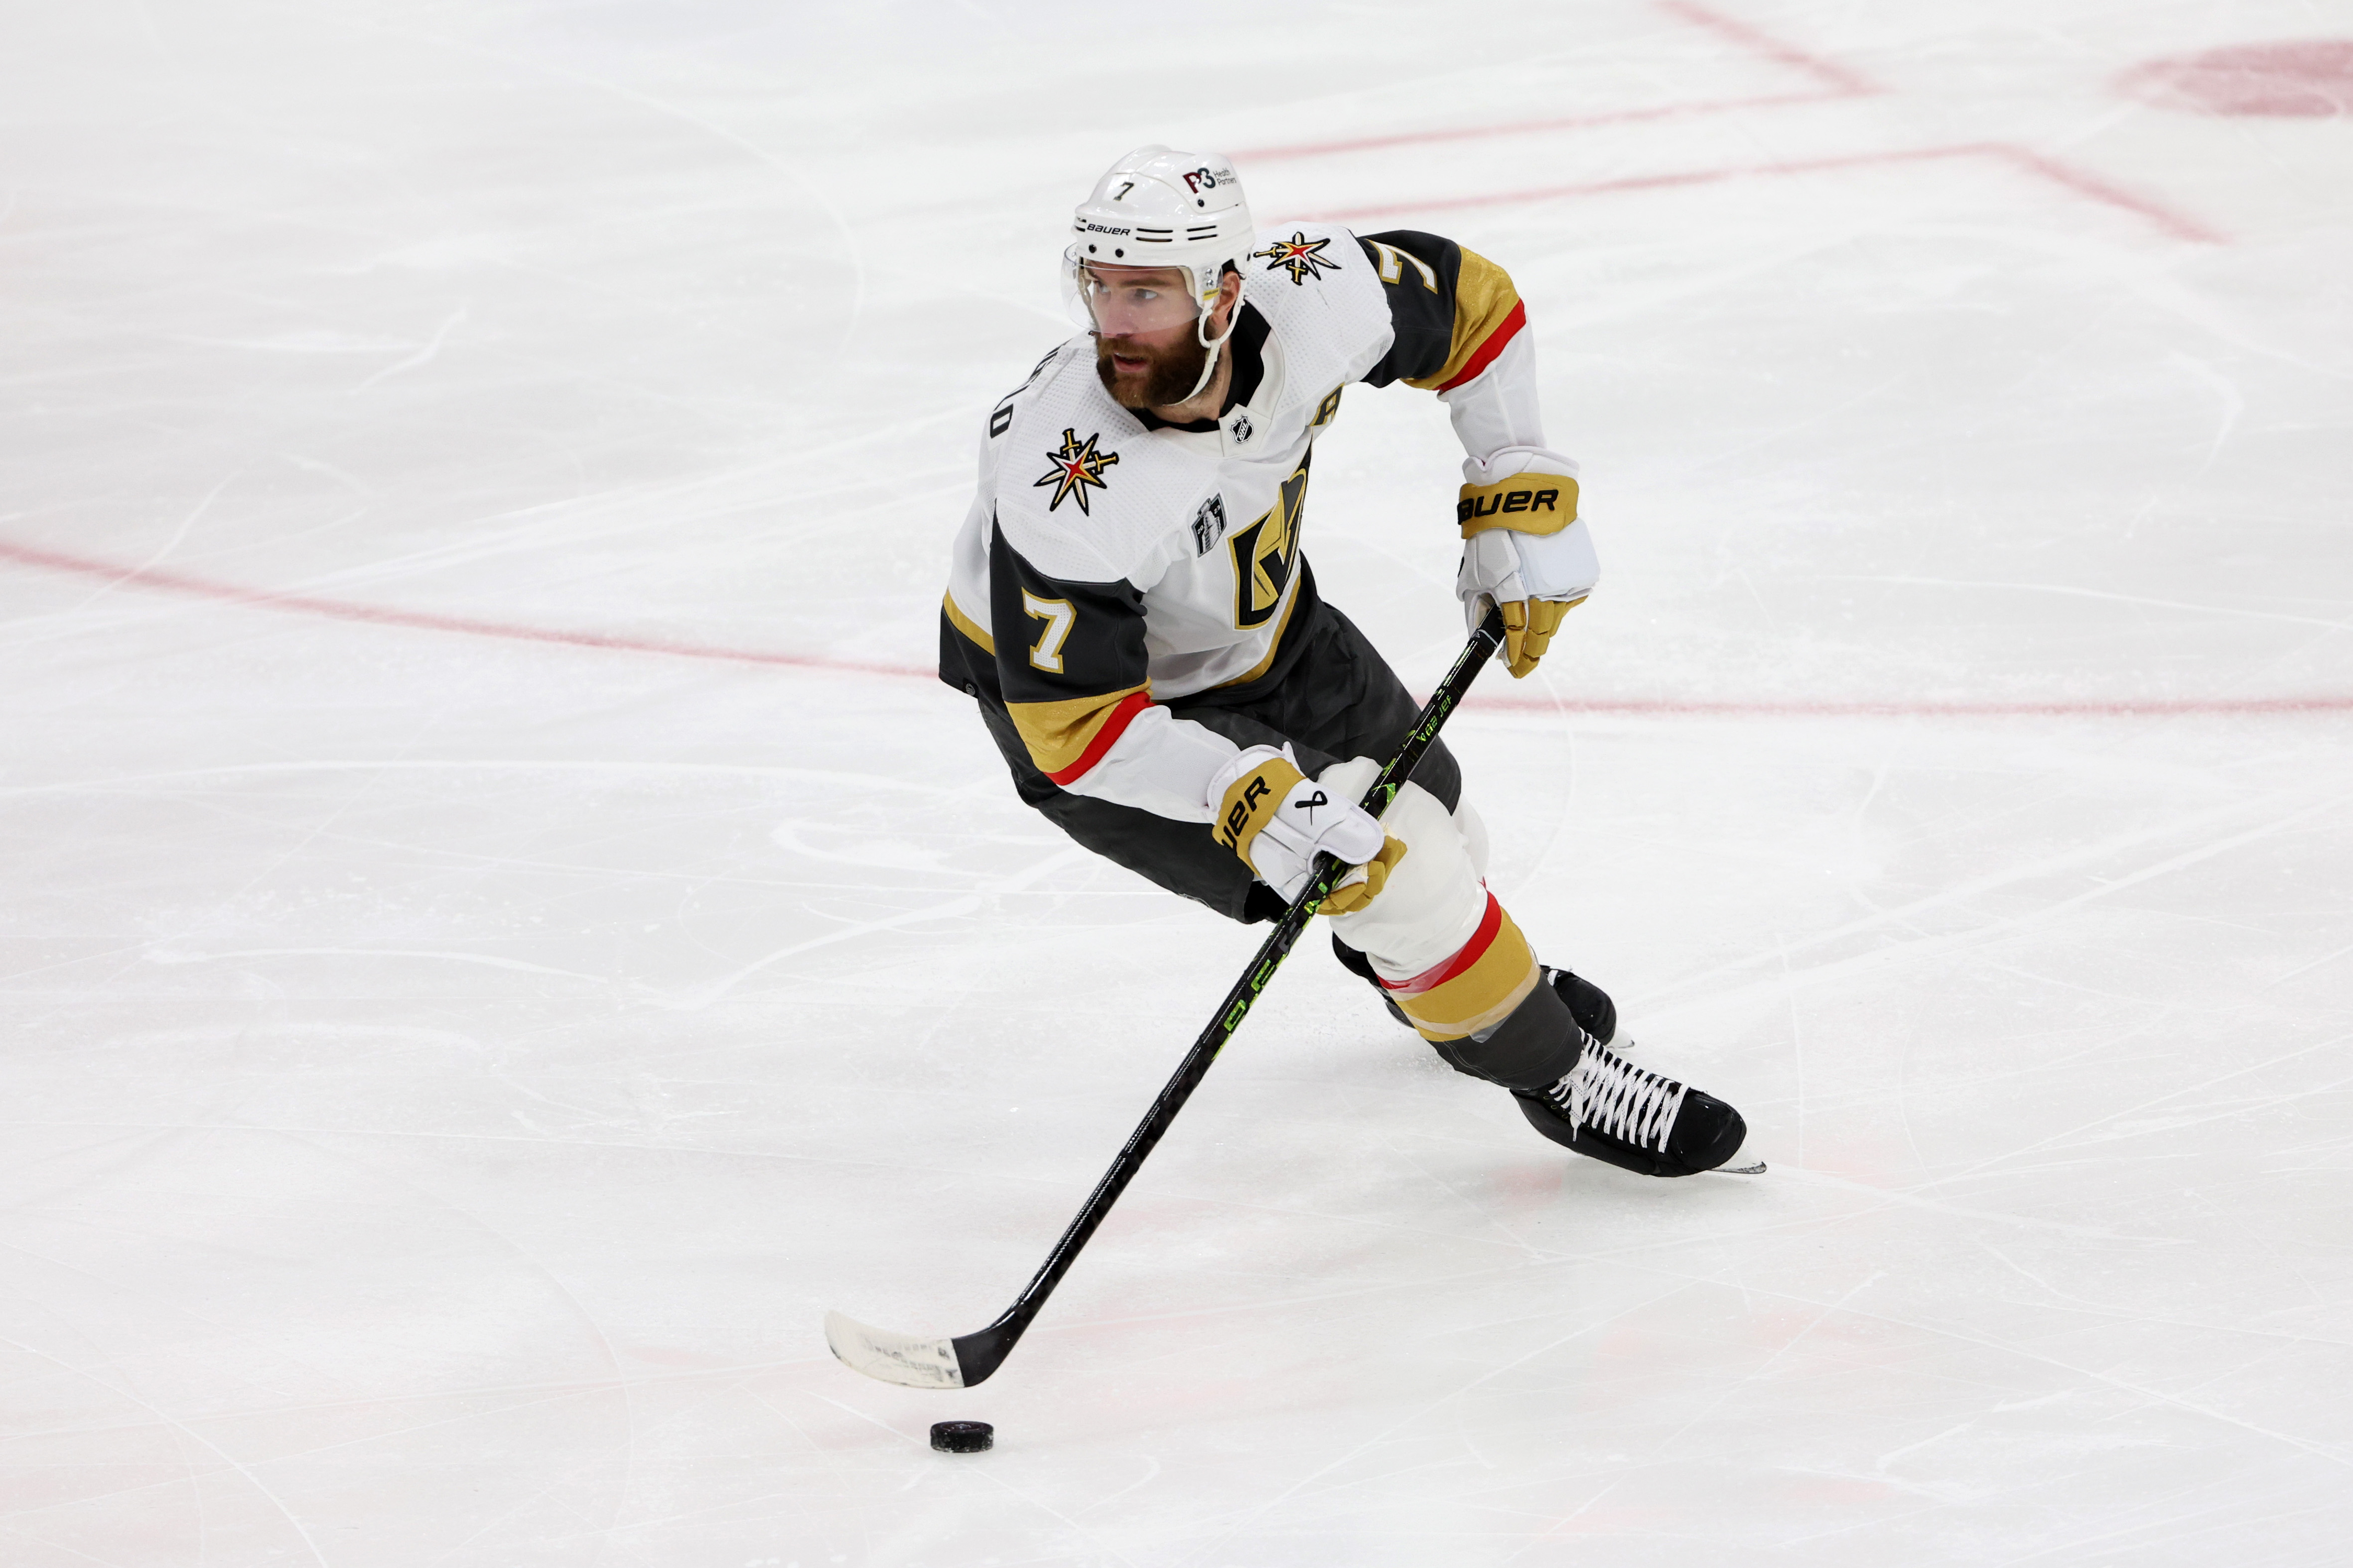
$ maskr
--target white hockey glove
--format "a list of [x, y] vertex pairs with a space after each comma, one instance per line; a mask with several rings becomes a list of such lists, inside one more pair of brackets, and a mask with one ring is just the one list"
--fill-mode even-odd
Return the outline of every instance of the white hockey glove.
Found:
[[1456, 587], [1470, 627], [1475, 630], [1490, 603], [1501, 607], [1507, 631], [1500, 652], [1514, 679], [1535, 668], [1567, 611], [1588, 597], [1599, 580], [1599, 563], [1587, 529], [1577, 517], [1577, 486], [1574, 461], [1539, 447], [1506, 447], [1485, 459], [1467, 458], [1457, 514], [1465, 543]]
[[1379, 823], [1347, 796], [1336, 795], [1303, 775], [1289, 748], [1255, 747], [1243, 751], [1211, 780], [1208, 791], [1214, 836], [1288, 902], [1295, 900], [1304, 888], [1317, 853], [1328, 852], [1364, 873], [1325, 899], [1322, 913], [1345, 913], [1371, 900], [1405, 849], [1402, 843], [1388, 838]]

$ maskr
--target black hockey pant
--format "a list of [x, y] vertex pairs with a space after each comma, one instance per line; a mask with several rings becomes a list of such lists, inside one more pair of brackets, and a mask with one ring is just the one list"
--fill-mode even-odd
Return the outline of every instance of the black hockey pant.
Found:
[[[1344, 614], [1318, 599], [1307, 625], [1289, 632], [1304, 642], [1276, 676], [1240, 687], [1216, 689], [1169, 702], [1171, 716], [1202, 724], [1244, 747], [1290, 743], [1303, 773], [1314, 778], [1331, 763], [1364, 754], [1385, 763], [1401, 744], [1420, 708], [1376, 649]], [[1285, 906], [1199, 823], [1181, 823], [1136, 808], [1064, 792], [1036, 766], [1003, 707], [982, 698], [982, 714], [1013, 775], [1020, 797], [1050, 818], [1079, 844], [1232, 920], [1252, 921], [1275, 919]], [[1461, 769], [1440, 741], [1432, 744], [1413, 773], [1413, 781], [1452, 811], [1461, 795]]]
[[[1249, 686], [1214, 689], [1169, 703], [1171, 714], [1214, 730], [1242, 746], [1291, 744], [1303, 772], [1313, 778], [1330, 763], [1361, 755], [1388, 761], [1419, 715], [1419, 706], [1368, 640], [1341, 612], [1318, 599], [1307, 625], [1291, 633], [1306, 640], [1294, 658], [1287, 647], [1279, 674]], [[1201, 824], [1178, 823], [1139, 809], [1071, 794], [1059, 788], [1038, 769], [1002, 706], [983, 695], [980, 710], [1024, 800], [1055, 821], [1074, 841], [1158, 884], [1240, 921], [1276, 919], [1286, 906]], [[1560, 996], [1549, 984], [1538, 985], [1502, 1024], [1478, 1037], [1431, 1042], [1443, 1059], [1461, 1072], [1517, 1089], [1535, 1090], [1555, 1082], [1576, 1066], [1583, 1037]], [[1461, 784], [1459, 765], [1440, 741], [1429, 748], [1412, 779], [1451, 811], [1459, 805]], [[1335, 941], [1344, 963], [1368, 980], [1376, 979], [1368, 963]]]

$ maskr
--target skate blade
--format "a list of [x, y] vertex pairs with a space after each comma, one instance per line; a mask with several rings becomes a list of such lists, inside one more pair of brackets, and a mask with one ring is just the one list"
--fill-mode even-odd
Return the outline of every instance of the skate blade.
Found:
[[1750, 1164], [1740, 1166], [1725, 1166], [1716, 1168], [1718, 1173], [1730, 1175], [1747, 1176], [1760, 1175], [1767, 1173], [1767, 1167], [1765, 1162], [1759, 1161]]

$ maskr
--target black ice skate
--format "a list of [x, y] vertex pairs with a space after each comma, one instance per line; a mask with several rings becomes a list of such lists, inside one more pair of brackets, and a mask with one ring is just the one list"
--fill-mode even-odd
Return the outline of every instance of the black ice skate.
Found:
[[1662, 1177], [1684, 1176], [1721, 1167], [1739, 1151], [1746, 1135], [1746, 1122], [1733, 1107], [1711, 1096], [1630, 1065], [1589, 1037], [1574, 1068], [1548, 1089], [1513, 1091], [1528, 1121], [1542, 1135], [1577, 1152], [1635, 1173]]
[[1619, 1037], [1617, 1011], [1611, 998], [1598, 986], [1569, 971], [1544, 966], [1544, 977], [1557, 992], [1586, 1035], [1607, 1048], [1623, 1051], [1634, 1042]]

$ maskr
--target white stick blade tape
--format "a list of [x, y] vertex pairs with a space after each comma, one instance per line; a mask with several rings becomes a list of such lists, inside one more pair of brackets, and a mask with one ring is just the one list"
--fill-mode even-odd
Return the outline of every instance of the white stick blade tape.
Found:
[[883, 1382], [916, 1388], [960, 1388], [964, 1384], [952, 1341], [898, 1334], [860, 1324], [838, 1312], [828, 1312], [824, 1331], [834, 1355], [850, 1369]]

